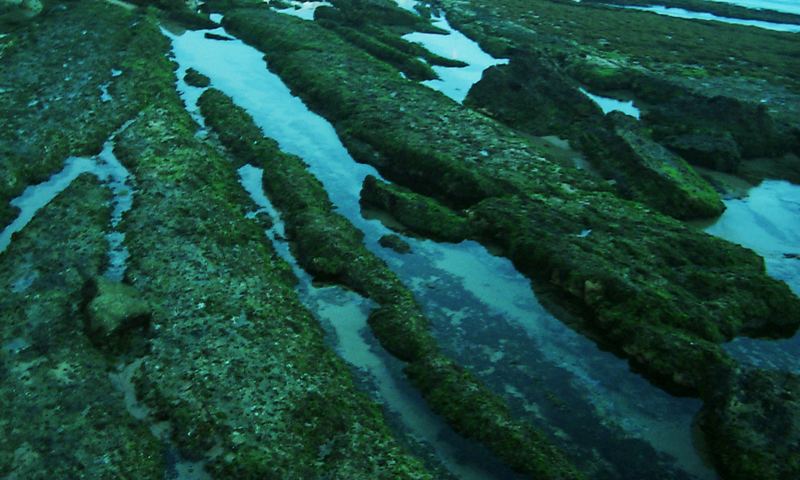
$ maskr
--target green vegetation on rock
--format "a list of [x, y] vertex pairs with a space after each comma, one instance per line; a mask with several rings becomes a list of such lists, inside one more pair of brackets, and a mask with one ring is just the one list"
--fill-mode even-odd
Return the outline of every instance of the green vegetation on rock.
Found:
[[[200, 105], [206, 120], [219, 135], [224, 145], [242, 161], [260, 166], [269, 174], [264, 176], [264, 186], [286, 223], [287, 232], [299, 263], [317, 278], [341, 284], [367, 296], [380, 305], [369, 317], [369, 325], [383, 346], [392, 354], [408, 363], [407, 373], [435, 411], [444, 417], [461, 434], [480, 441], [501, 459], [518, 471], [547, 478], [562, 479], [583, 478], [559, 449], [540, 431], [513, 418], [507, 406], [471, 373], [459, 367], [441, 354], [428, 328], [428, 322], [410, 292], [382, 260], [367, 250], [362, 241], [363, 235], [346, 218], [335, 212], [323, 186], [309, 171], [301, 159], [280, 152], [275, 141], [264, 138], [247, 114], [222, 93], [212, 89], [201, 95]], [[231, 130], [232, 125], [241, 126], [239, 130]]]
[[147, 426], [133, 418], [125, 409], [123, 393], [116, 390], [108, 376], [108, 370], [113, 367], [103, 352], [95, 348], [84, 333], [85, 314], [82, 310], [84, 285], [104, 267], [107, 247], [103, 232], [110, 216], [108, 191], [92, 177], [85, 175], [80, 177], [37, 215], [0, 257], [0, 280], [4, 293], [0, 301], [1, 320], [0, 325], [0, 403], [2, 407], [0, 418], [0, 476], [11, 479], [92, 478], [163, 478], [165, 470], [163, 446], [148, 430]]

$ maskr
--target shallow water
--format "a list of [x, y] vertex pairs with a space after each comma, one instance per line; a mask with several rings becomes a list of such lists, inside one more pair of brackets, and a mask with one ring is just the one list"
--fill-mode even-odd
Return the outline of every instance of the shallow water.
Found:
[[788, 13], [800, 14], [800, 3], [796, 0], [708, 0], [711, 1], [721, 3], [727, 3], [746, 7], [756, 9], [765, 9]]
[[124, 244], [125, 235], [117, 229], [125, 213], [132, 207], [133, 191], [128, 183], [130, 176], [127, 170], [116, 157], [113, 151], [115, 137], [131, 123], [127, 122], [114, 133], [104, 144], [101, 153], [94, 157], [68, 157], [62, 170], [52, 175], [47, 181], [27, 187], [19, 197], [9, 202], [21, 210], [19, 216], [0, 233], [0, 253], [4, 252], [12, 241], [13, 234], [18, 233], [27, 226], [39, 210], [48, 204], [82, 174], [87, 173], [94, 175], [111, 190], [113, 197], [110, 224], [111, 230], [106, 236], [109, 247], [108, 253], [109, 259], [108, 268], [104, 274], [107, 278], [118, 281], [123, 278], [129, 253]]
[[371, 334], [367, 322], [370, 311], [375, 305], [370, 301], [353, 292], [337, 287], [316, 288], [313, 284], [312, 278], [298, 265], [285, 238], [284, 226], [279, 213], [273, 206], [264, 192], [262, 184], [263, 169], [247, 165], [239, 169], [240, 182], [259, 209], [249, 213], [250, 217], [266, 213], [273, 219], [273, 226], [265, 232], [279, 254], [291, 267], [298, 280], [297, 289], [304, 304], [316, 317], [331, 335], [337, 352], [344, 360], [357, 369], [376, 392], [376, 397], [397, 419], [408, 436], [435, 452], [437, 460], [451, 473], [460, 479], [515, 478], [513, 474], [495, 461], [479, 446], [459, 438], [443, 420], [431, 412], [419, 394], [406, 382], [398, 368], [391, 369], [391, 360]]
[[[726, 210], [717, 222], [706, 228], [706, 232], [752, 249], [764, 258], [767, 270], [770, 275], [787, 283], [795, 294], [800, 295], [800, 186], [783, 181], [768, 180], [751, 189], [745, 198], [725, 200]], [[726, 345], [727, 351], [743, 362], [762, 367], [776, 368], [800, 373], [800, 333], [791, 338], [784, 340], [761, 340], [738, 338]]]
[[786, 24], [755, 20], [742, 19], [718, 16], [710, 13], [703, 12], [689, 11], [684, 9], [661, 6], [623, 6], [620, 8], [650, 12], [662, 15], [686, 19], [706, 20], [738, 25], [751, 26], [769, 30], [796, 33], [800, 32], [800, 25]]
[[618, 111], [635, 118], [639, 121], [641, 113], [632, 100], [624, 101], [592, 94], [583, 88], [578, 89], [599, 106], [605, 115], [613, 111]]
[[[415, 32], [404, 35], [403, 39], [420, 44], [432, 53], [447, 58], [468, 63], [467, 67], [455, 67], [431, 66], [440, 79], [422, 81], [421, 83], [433, 89], [441, 92], [457, 102], [462, 103], [466, 97], [471, 87], [481, 79], [484, 71], [491, 66], [508, 63], [508, 59], [496, 59], [482, 50], [478, 44], [450, 26], [445, 17], [441, 15], [432, 17], [433, 25], [448, 32], [446, 35]], [[403, 5], [411, 5], [409, 2]]]
[[[277, 140], [282, 150], [300, 156], [309, 164], [310, 170], [324, 185], [337, 209], [364, 233], [367, 247], [386, 260], [415, 293], [434, 323], [434, 332], [448, 353], [486, 379], [495, 379], [495, 391], [512, 400], [518, 397], [517, 392], [535, 393], [533, 376], [547, 375], [571, 397], [565, 400], [585, 412], [593, 421], [572, 429], [603, 429], [609, 424], [636, 438], [643, 439], [659, 450], [677, 458], [680, 466], [698, 477], [713, 478], [692, 447], [691, 421], [701, 404], [698, 400], [671, 397], [630, 371], [626, 362], [600, 349], [591, 341], [571, 330], [542, 308], [531, 289], [530, 282], [516, 270], [507, 259], [494, 256], [476, 242], [448, 244], [408, 237], [403, 238], [412, 246], [412, 254], [402, 255], [379, 246], [378, 239], [391, 231], [378, 221], [364, 218], [358, 205], [362, 180], [369, 174], [379, 176], [372, 167], [356, 163], [344, 148], [331, 124], [308, 109], [277, 76], [268, 71], [261, 53], [239, 41], [217, 42], [203, 38], [203, 31], [170, 36], [180, 69], [191, 67], [210, 77], [214, 88], [220, 89], [251, 114], [267, 136]], [[560, 425], [571, 421], [571, 415], [559, 410], [545, 418], [557, 437]], [[533, 401], [520, 402], [520, 411], [532, 412], [543, 411]], [[364, 354], [364, 346], [355, 348], [358, 354], [342, 349], [343, 356]], [[489, 344], [489, 337], [498, 332], [509, 335]], [[511, 357], [522, 359], [525, 365], [512, 365]], [[604, 442], [594, 437], [584, 442]], [[226, 33], [220, 27], [214, 33]]]
[[332, 6], [329, 2], [322, 1], [312, 2], [305, 2], [293, 1], [289, 3], [293, 6], [283, 9], [276, 9], [275, 12], [291, 15], [306, 20], [310, 21], [314, 19], [314, 14], [317, 7], [324, 6]]

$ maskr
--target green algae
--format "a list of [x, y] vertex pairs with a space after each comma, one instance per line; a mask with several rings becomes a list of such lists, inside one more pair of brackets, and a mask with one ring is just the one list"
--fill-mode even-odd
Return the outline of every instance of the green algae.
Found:
[[423, 236], [441, 241], [460, 242], [469, 236], [467, 220], [434, 200], [409, 190], [386, 183], [372, 176], [368, 176], [365, 180], [361, 193], [361, 207], [368, 207], [386, 211], [391, 214], [394, 218], [412, 231]]
[[[384, 176], [453, 207], [465, 209], [472, 227], [482, 241], [501, 245], [518, 268], [533, 279], [554, 285], [566, 295], [564, 300], [585, 306], [594, 336], [624, 356], [651, 379], [668, 388], [709, 398], [714, 390], [714, 378], [736, 368], [718, 344], [741, 334], [775, 336], [792, 334], [800, 321], [798, 302], [785, 285], [766, 276], [762, 260], [750, 251], [712, 238], [632, 202], [622, 200], [578, 171], [546, 161], [523, 137], [414, 83], [401, 81], [378, 62], [313, 25], [250, 10], [226, 12], [225, 25], [251, 43], [262, 46], [271, 65], [298, 94], [332, 121], [355, 158], [375, 165]], [[450, 178], [443, 179], [450, 168], [491, 187], [478, 190], [476, 182], [459, 184], [471, 190], [454, 192]]]
[[[530, 425], [515, 420], [504, 403], [481, 384], [473, 374], [459, 367], [442, 355], [429, 331], [428, 321], [421, 312], [411, 293], [378, 257], [369, 252], [363, 244], [363, 235], [347, 219], [335, 212], [322, 185], [307, 169], [301, 159], [281, 153], [273, 141], [263, 138], [246, 113], [221, 92], [210, 90], [202, 95], [199, 103], [207, 121], [219, 135], [223, 143], [243, 161], [253, 162], [271, 174], [264, 176], [264, 186], [286, 223], [287, 233], [299, 263], [318, 279], [339, 283], [367, 296], [380, 305], [369, 317], [368, 323], [383, 346], [396, 357], [409, 363], [407, 370], [409, 376], [435, 411], [444, 416], [457, 432], [481, 442], [517, 471], [551, 478], [579, 478], [583, 477], [544, 434]], [[243, 126], [240, 130], [231, 130], [231, 125]]]
[[0, 281], [5, 292], [0, 302], [3, 320], [0, 324], [3, 342], [0, 354], [2, 385], [0, 392], [3, 413], [0, 417], [0, 475], [8, 479], [88, 478], [160, 478], [165, 469], [162, 447], [142, 423], [138, 422], [125, 411], [122, 394], [115, 390], [107, 375], [110, 365], [105, 354], [93, 347], [83, 330], [83, 286], [102, 270], [107, 248], [104, 230], [110, 216], [108, 192], [89, 176], [82, 176], [41, 211], [0, 257]]
[[[265, 475], [306, 477], [326, 474], [349, 478], [429, 478], [418, 461], [405, 455], [390, 437], [376, 406], [357, 393], [345, 366], [325, 344], [321, 329], [300, 303], [284, 275], [288, 267], [266, 246], [260, 226], [244, 217], [248, 201], [227, 160], [193, 137], [194, 127], [175, 96], [171, 102], [151, 107], [120, 137], [119, 155], [138, 179], [137, 205], [125, 218], [132, 259], [129, 272], [134, 284], [154, 306], [152, 322], [156, 334], [135, 382], [144, 403], [175, 424], [174, 441], [195, 456], [215, 446], [223, 451], [207, 465], [212, 474], [254, 478]], [[320, 445], [327, 444], [331, 454], [320, 456]], [[235, 317], [243, 320], [238, 328], [230, 323]], [[311, 402], [329, 407], [311, 409]]]
[[[98, 154], [104, 141], [148, 102], [158, 97], [161, 83], [152, 77], [165, 71], [153, 67], [146, 53], [165, 46], [166, 39], [139, 34], [143, 24], [140, 17], [125, 9], [100, 1], [56, 2], [26, 27], [15, 32], [15, 48], [3, 55], [4, 68], [0, 72], [0, 150], [0, 206], [0, 226], [9, 223], [17, 213], [7, 205], [9, 201], [20, 194], [27, 185], [43, 181], [56, 171], [65, 157]], [[100, 88], [106, 84], [112, 99], [103, 102]]]

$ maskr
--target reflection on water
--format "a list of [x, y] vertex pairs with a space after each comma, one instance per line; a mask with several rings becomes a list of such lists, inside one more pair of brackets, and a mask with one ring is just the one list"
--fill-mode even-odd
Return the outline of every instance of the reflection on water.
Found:
[[640, 120], [640, 110], [634, 106], [634, 101], [624, 101], [592, 94], [583, 88], [578, 89], [585, 95], [593, 101], [600, 107], [604, 114], [608, 114], [612, 111], [618, 111]]
[[746, 7], [756, 9], [765, 9], [788, 13], [800, 14], [800, 3], [796, 0], [709, 0], [720, 3], [727, 3]]
[[405, 40], [421, 44], [432, 53], [449, 59], [461, 61], [468, 64], [466, 67], [455, 67], [431, 66], [440, 79], [422, 81], [424, 85], [441, 92], [459, 103], [463, 102], [472, 86], [482, 78], [483, 71], [492, 66], [509, 63], [507, 59], [496, 59], [482, 50], [478, 44], [450, 26], [443, 15], [438, 17], [433, 17], [433, 25], [448, 32], [446, 35], [415, 32], [402, 36]]
[[742, 19], [718, 16], [710, 13], [703, 12], [689, 11], [684, 9], [661, 6], [632, 6], [620, 6], [626, 9], [644, 11], [677, 18], [714, 21], [731, 24], [748, 26], [752, 26], [769, 30], [795, 33], [800, 32], [800, 25], [786, 24], [755, 20]]
[[[770, 275], [787, 283], [795, 294], [800, 295], [800, 186], [783, 181], [769, 180], [750, 190], [746, 198], [726, 200], [726, 210], [716, 223], [705, 229], [711, 234], [752, 249], [764, 258], [767, 270]], [[793, 338], [784, 340], [757, 340], [745, 338], [737, 338], [726, 346], [728, 351], [741, 361], [761, 367], [800, 372], [800, 333]]]

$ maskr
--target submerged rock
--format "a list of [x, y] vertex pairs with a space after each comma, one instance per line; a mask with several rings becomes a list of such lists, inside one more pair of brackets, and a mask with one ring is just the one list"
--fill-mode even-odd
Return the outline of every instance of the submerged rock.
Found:
[[136, 288], [100, 277], [94, 281], [93, 289], [96, 293], [87, 306], [87, 314], [85, 322], [86, 333], [97, 346], [110, 346], [122, 340], [128, 333], [137, 328], [147, 325], [152, 312], [151, 307], [140, 295]]
[[207, 76], [192, 68], [189, 68], [184, 76], [184, 80], [188, 85], [200, 88], [204, 88], [210, 86], [210, 80]]
[[385, 248], [389, 248], [397, 252], [402, 254], [409, 253], [411, 249], [410, 245], [406, 242], [399, 236], [394, 234], [382, 236], [379, 240], [379, 244]]

